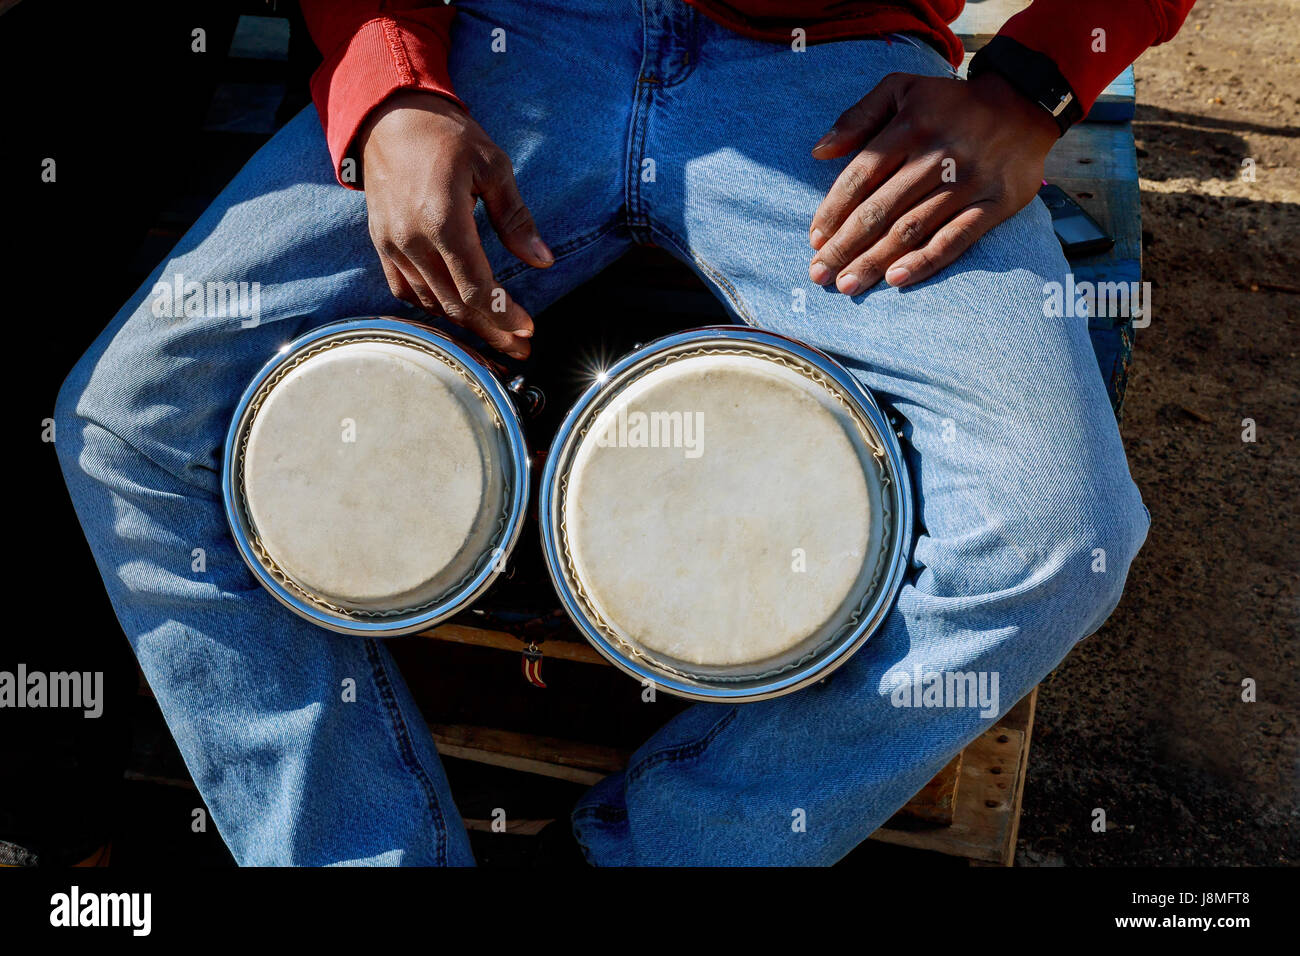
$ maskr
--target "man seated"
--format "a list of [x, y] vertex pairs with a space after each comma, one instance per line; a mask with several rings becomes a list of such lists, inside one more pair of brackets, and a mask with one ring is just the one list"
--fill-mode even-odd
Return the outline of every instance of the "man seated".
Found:
[[[1052, 144], [1139, 53], [1177, 31], [1192, 0], [1040, 0], [1010, 20], [960, 81], [961, 46], [946, 25], [962, 8], [959, 0], [830, 3], [777, 0], [590, 0], [439, 3], [303, 0], [303, 13], [323, 56], [310, 107], [279, 132], [229, 185], [80, 361], [59, 394], [57, 446], [70, 491], [118, 616], [214, 820], [239, 863], [469, 864], [473, 857], [431, 739], [383, 643], [326, 632], [292, 616], [258, 586], [234, 550], [219, 497], [220, 451], [234, 404], [256, 370], [296, 333], [340, 317], [380, 314], [445, 316], [503, 354], [527, 358], [538, 312], [638, 244], [655, 243], [690, 265], [739, 321], [794, 337], [832, 354], [901, 415], [919, 501], [911, 573], [891, 614], [869, 644], [825, 684], [761, 704], [699, 704], [674, 719], [578, 804], [572, 826], [592, 864], [827, 864], [851, 851], [995, 718], [974, 708], [896, 708], [889, 673], [995, 672], [1005, 712], [1111, 613], [1148, 526], [1089, 342], [1085, 317], [1046, 317], [1044, 284], [1063, 282], [1068, 268], [1037, 192]], [[149, 304], [155, 281], [179, 275], [194, 281], [260, 283], [259, 322], [228, 316], [159, 317]], [[356, 703], [341, 701], [339, 686], [354, 679]], [[193, 571], [193, 548], [206, 551], [205, 570]]]

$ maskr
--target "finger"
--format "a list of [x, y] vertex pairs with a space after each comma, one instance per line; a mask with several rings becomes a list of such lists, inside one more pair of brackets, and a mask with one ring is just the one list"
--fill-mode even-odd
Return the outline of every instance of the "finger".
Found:
[[462, 295], [445, 263], [435, 255], [421, 265], [421, 270], [443, 307], [443, 312], [450, 320], [475, 333], [490, 347], [518, 359], [526, 359], [530, 353], [530, 344], [527, 336], [518, 336], [500, 326], [481, 310], [470, 306], [464, 302]]
[[542, 239], [529, 210], [520, 193], [509, 161], [504, 153], [498, 152], [488, 166], [488, 170], [482, 181], [475, 184], [476, 193], [483, 199], [490, 221], [506, 249], [522, 261], [539, 268], [549, 267], [555, 260], [553, 253]]
[[894, 287], [905, 287], [928, 279], [953, 262], [991, 228], [1007, 217], [998, 212], [998, 207], [992, 199], [969, 205], [938, 230], [925, 245], [892, 263], [885, 276], [887, 282]]
[[475, 333], [489, 346], [515, 358], [524, 359], [530, 354], [531, 319], [524, 335], [517, 335], [494, 320], [492, 313], [466, 302], [463, 291], [456, 282], [448, 265], [430, 241], [427, 246], [408, 258], [437, 299], [443, 315], [453, 322]]
[[940, 184], [927, 165], [919, 162], [913, 162], [904, 166], [887, 181], [863, 200], [815, 254], [809, 269], [810, 279], [824, 286], [840, 276], [845, 266], [881, 238], [899, 217]]
[[894, 73], [886, 76], [864, 97], [842, 114], [828, 131], [811, 149], [815, 159], [831, 159], [846, 155], [878, 133], [897, 112], [901, 97], [911, 79], [908, 74]]
[[380, 218], [370, 209], [370, 195], [366, 194], [367, 208], [371, 238], [391, 293], [397, 300], [428, 309], [428, 304], [437, 305], [428, 288], [420, 289], [424, 285], [417, 271], [413, 270], [402, 254], [398, 243], [380, 227]]
[[837, 277], [836, 286], [842, 293], [852, 296], [857, 295], [876, 285], [886, 274], [887, 269], [903, 255], [921, 246], [956, 213], [966, 204], [950, 189], [934, 191], [911, 208], [901, 213], [880, 239], [846, 265]]
[[490, 264], [479, 240], [472, 204], [467, 202], [457, 206], [441, 225], [431, 229], [431, 238], [459, 293], [461, 302], [489, 324], [524, 338], [530, 337], [534, 330], [533, 320], [495, 280]]
[[387, 255], [380, 254], [380, 262], [392, 295], [398, 300], [416, 306], [421, 305], [420, 299], [406, 277], [401, 270]]
[[[400, 281], [411, 293], [413, 297], [410, 301], [432, 315], [445, 315], [442, 304], [417, 267], [394, 245], [389, 247], [385, 253], [384, 272], [388, 276], [390, 267], [395, 271]], [[390, 290], [393, 286], [393, 281], [390, 276]]]
[[904, 164], [907, 155], [906, 144], [901, 136], [892, 135], [887, 131], [857, 154], [840, 173], [819, 205], [811, 221], [809, 240], [814, 250], [820, 250], [825, 243], [863, 203], [874, 191]]

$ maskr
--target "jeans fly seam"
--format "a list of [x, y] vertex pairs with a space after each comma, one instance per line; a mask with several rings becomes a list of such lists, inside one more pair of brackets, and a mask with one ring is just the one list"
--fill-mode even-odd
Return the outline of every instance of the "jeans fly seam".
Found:
[[650, 30], [645, 1], [639, 2], [642, 38], [642, 55], [637, 71], [637, 78], [633, 85], [631, 110], [626, 147], [625, 182], [625, 207], [629, 228], [635, 228], [644, 217], [640, 208], [639, 175], [639, 157], [644, 144], [644, 126], [649, 107], [650, 86], [642, 82], [650, 59]]
[[671, 8], [669, 29], [665, 32], [660, 24], [657, 48], [675, 50], [684, 41], [685, 48], [681, 62], [675, 65], [675, 69], [660, 71], [662, 57], [651, 58], [651, 49], [654, 42], [650, 22], [651, 18], [645, 0], [641, 0], [640, 7], [642, 30], [642, 58], [638, 71], [638, 86], [655, 86], [664, 89], [679, 85], [692, 75], [699, 61], [700, 29], [702, 17], [694, 7], [672, 0], [651, 5]]
[[642, 84], [638, 84], [635, 92], [627, 152], [625, 199], [629, 229], [634, 230], [634, 235], [646, 225], [647, 217], [640, 189], [641, 164], [644, 154], [647, 135], [648, 116], [653, 96], [653, 87]]

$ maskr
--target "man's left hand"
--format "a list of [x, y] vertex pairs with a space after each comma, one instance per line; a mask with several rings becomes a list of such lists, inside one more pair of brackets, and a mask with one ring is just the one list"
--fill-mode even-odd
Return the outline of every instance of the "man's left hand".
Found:
[[1020, 95], [999, 75], [987, 72], [971, 82], [893, 73], [850, 109], [812, 149], [815, 159], [835, 159], [861, 148], [839, 176], [818, 209], [810, 226], [810, 242], [816, 253], [810, 265], [810, 278], [821, 286], [833, 282], [846, 295], [863, 293], [884, 278], [889, 285], [902, 287], [927, 279], [954, 261], [989, 229], [1016, 213], [1035, 197], [1042, 181], [1045, 158], [1060, 134], [1049, 113]]

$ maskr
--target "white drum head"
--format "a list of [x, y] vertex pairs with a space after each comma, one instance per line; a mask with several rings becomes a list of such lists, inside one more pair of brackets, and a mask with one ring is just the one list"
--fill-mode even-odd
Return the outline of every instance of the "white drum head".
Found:
[[510, 496], [507, 477], [509, 454], [499, 416], [473, 377], [454, 358], [422, 342], [380, 335], [322, 342], [291, 356], [260, 390], [250, 406], [240, 458], [239, 485], [252, 546], [261, 562], [308, 603], [342, 614], [406, 614], [439, 601], [473, 577], [491, 557], [506, 522]]
[[779, 673], [808, 660], [856, 624], [880, 574], [892, 516], [887, 500], [882, 447], [845, 395], [814, 368], [769, 349], [738, 345], [683, 349], [630, 376], [579, 423], [560, 498], [565, 578], [600, 631], [622, 650], [673, 674], [712, 680], [747, 680]]

